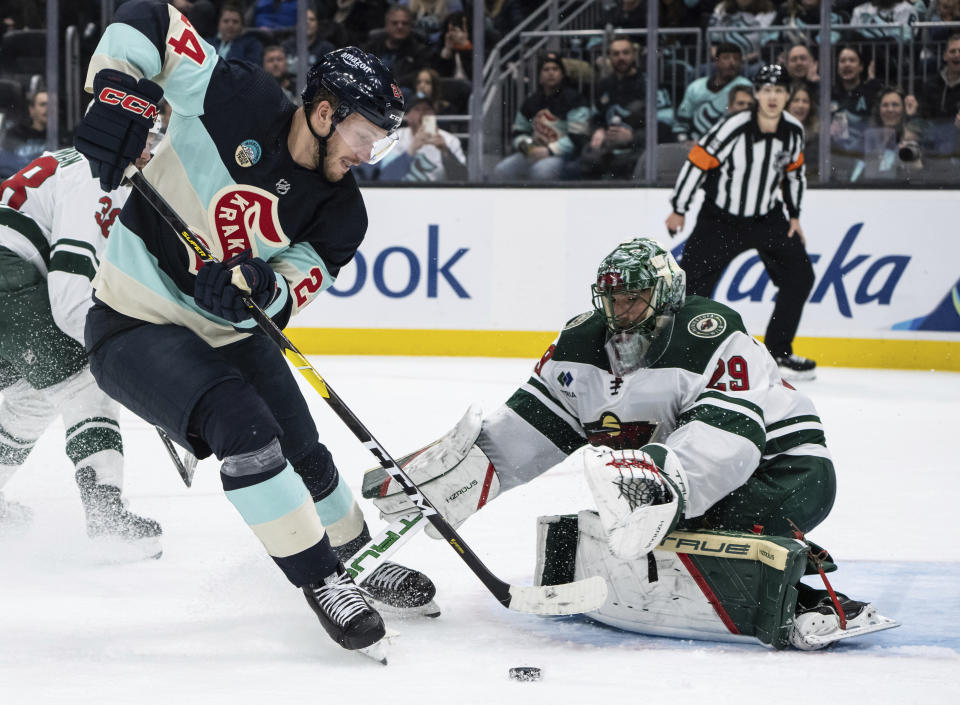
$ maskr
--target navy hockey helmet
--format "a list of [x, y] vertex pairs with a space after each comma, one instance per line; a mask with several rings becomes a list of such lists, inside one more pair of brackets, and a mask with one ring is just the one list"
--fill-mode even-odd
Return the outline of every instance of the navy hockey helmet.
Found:
[[755, 89], [758, 89], [765, 85], [782, 86], [789, 89], [791, 80], [787, 72], [783, 66], [776, 64], [769, 64], [761, 67], [755, 76], [753, 82]]
[[340, 102], [333, 119], [335, 126], [353, 113], [358, 113], [375, 125], [391, 134], [399, 128], [404, 114], [404, 100], [401, 90], [395, 82], [392, 74], [375, 55], [352, 46], [330, 52], [310, 68], [301, 97], [304, 105], [308, 105], [321, 88], [336, 96]]

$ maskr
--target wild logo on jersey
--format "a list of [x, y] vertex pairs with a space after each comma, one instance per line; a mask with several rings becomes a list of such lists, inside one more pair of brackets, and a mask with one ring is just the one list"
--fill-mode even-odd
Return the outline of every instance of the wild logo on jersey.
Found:
[[602, 413], [598, 421], [584, 424], [584, 429], [588, 436], [588, 442], [592, 445], [597, 446], [602, 445], [617, 449], [636, 449], [640, 448], [648, 443], [657, 429], [658, 424], [649, 422], [623, 422], [612, 412], [607, 411]]
[[[218, 260], [223, 260], [250, 249], [255, 257], [260, 253], [260, 244], [278, 248], [290, 242], [283, 233], [278, 218], [278, 197], [270, 192], [248, 185], [230, 185], [220, 190], [211, 200], [208, 212], [209, 232], [214, 233], [213, 242], [206, 243]], [[201, 261], [195, 257], [192, 272], [197, 273]]]

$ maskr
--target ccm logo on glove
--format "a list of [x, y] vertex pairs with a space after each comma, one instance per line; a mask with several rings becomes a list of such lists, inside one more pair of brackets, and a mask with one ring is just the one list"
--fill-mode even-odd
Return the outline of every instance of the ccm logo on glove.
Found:
[[142, 98], [132, 95], [111, 87], [105, 87], [98, 96], [100, 102], [111, 105], [119, 105], [125, 109], [135, 114], [144, 116], [145, 118], [152, 119], [156, 118], [159, 113], [158, 109], [156, 105]]

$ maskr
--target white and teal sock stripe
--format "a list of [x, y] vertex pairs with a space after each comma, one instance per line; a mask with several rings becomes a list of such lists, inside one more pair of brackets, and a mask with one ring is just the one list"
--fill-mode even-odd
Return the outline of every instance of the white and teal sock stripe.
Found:
[[338, 475], [337, 484], [332, 492], [315, 503], [315, 510], [326, 530], [333, 546], [341, 546], [356, 538], [363, 530], [364, 521], [362, 513], [347, 483]]
[[[260, 474], [270, 476], [253, 484], [226, 490], [227, 497], [235, 507], [274, 560], [292, 583], [299, 586], [318, 581], [333, 572], [338, 560], [331, 548], [323, 524], [308, 490], [288, 461], [279, 473], [269, 472]], [[257, 475], [243, 478], [253, 480]]]

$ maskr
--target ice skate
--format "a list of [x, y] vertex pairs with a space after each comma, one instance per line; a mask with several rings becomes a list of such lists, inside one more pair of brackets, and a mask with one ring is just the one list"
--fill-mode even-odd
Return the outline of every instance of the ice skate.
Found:
[[332, 639], [345, 649], [356, 650], [386, 665], [386, 649], [383, 639], [385, 635], [385, 626], [378, 612], [370, 605], [343, 566], [339, 564], [337, 570], [322, 581], [302, 588], [307, 601]]
[[89, 466], [76, 471], [76, 478], [85, 512], [88, 536], [115, 554], [117, 559], [158, 558], [163, 554], [159, 538], [163, 532], [158, 522], [138, 515], [128, 511], [118, 487], [96, 483], [96, 472]]
[[896, 621], [882, 616], [872, 604], [853, 600], [839, 593], [837, 596], [846, 621], [845, 628], [841, 624], [839, 614], [835, 605], [829, 597], [824, 597], [813, 607], [800, 611], [795, 618], [790, 637], [790, 644], [798, 649], [807, 651], [825, 648], [838, 641], [900, 626]]
[[19, 536], [25, 533], [29, 528], [32, 522], [33, 511], [30, 508], [19, 503], [6, 500], [2, 493], [0, 493], [0, 537], [5, 536]]
[[775, 355], [774, 357], [783, 379], [789, 381], [810, 381], [816, 379], [816, 362], [810, 359], [792, 353], [784, 355]]
[[434, 599], [436, 589], [433, 583], [425, 574], [392, 562], [386, 562], [374, 570], [361, 584], [361, 588], [370, 596], [378, 608], [398, 616], [422, 616], [436, 619], [440, 614], [440, 610]]

